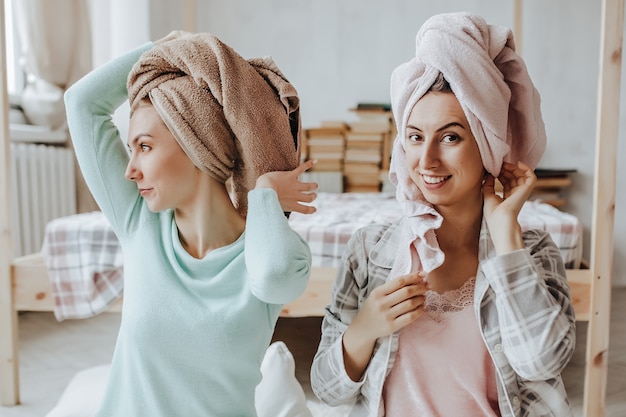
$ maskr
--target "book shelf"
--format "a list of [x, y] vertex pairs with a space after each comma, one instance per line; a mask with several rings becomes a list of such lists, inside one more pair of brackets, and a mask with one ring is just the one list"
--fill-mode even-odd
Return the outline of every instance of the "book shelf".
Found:
[[305, 129], [305, 146], [303, 150], [303, 159], [317, 159], [318, 163], [309, 171], [314, 172], [341, 172], [340, 178], [343, 182], [342, 187], [345, 192], [380, 192], [383, 187], [383, 173], [388, 172], [391, 155], [391, 149], [395, 133], [395, 125], [389, 104], [367, 103], [359, 103], [356, 108], [351, 109], [357, 116], [357, 120], [348, 122], [338, 121], [323, 121], [319, 127]]
[[566, 204], [566, 200], [563, 195], [564, 188], [571, 186], [572, 182], [571, 178], [562, 178], [546, 179], [540, 178], [535, 185], [534, 189], [530, 197], [531, 200], [540, 200], [555, 207], [561, 207]]
[[[537, 181], [531, 194], [528, 200], [539, 200], [558, 208], [564, 206], [567, 201], [565, 197], [566, 190], [572, 185], [573, 181], [570, 175], [577, 171], [574, 169], [552, 169], [538, 168], [534, 170], [537, 177]], [[502, 185], [497, 181], [496, 186], [496, 192], [502, 192]]]

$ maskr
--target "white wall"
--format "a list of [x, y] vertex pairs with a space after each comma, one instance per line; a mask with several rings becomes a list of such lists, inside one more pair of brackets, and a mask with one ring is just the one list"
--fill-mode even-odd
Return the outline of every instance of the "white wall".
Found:
[[[110, 0], [106, 1], [90, 0], [93, 45], [92, 56], [94, 68], [101, 65], [113, 58], [122, 54], [151, 40], [150, 27], [151, 27], [150, 0]], [[127, 102], [118, 108], [112, 117], [120, 131], [121, 137], [125, 141], [128, 130], [130, 109]]]
[[[303, 123], [305, 127], [317, 125], [321, 120], [334, 119], [350, 120], [354, 116], [347, 110], [360, 101], [389, 101], [389, 77], [394, 67], [411, 58], [414, 48], [414, 37], [421, 24], [432, 14], [453, 11], [471, 11], [483, 15], [489, 23], [513, 26], [513, 1], [491, 0], [444, 0], [440, 1], [378, 0], [196, 0], [198, 30], [212, 32], [247, 58], [258, 56], [271, 55], [298, 90], [301, 98]], [[574, 185], [568, 193], [570, 203], [563, 209], [578, 216], [585, 224], [584, 253], [589, 258], [589, 234], [592, 210], [598, 66], [599, 58], [600, 2], [584, 0], [525, 0], [522, 53], [542, 98], [542, 108], [548, 134], [548, 148], [540, 166], [558, 168], [575, 168], [579, 171], [574, 177]], [[626, 205], [626, 193], [622, 179], [626, 150], [623, 145], [619, 150], [615, 236], [614, 285], [626, 286], [626, 219], [618, 214]], [[152, 0], [149, 14], [151, 23], [150, 32], [154, 39], [183, 26], [182, 3]], [[626, 121], [626, 95], [622, 93], [621, 120]], [[625, 134], [626, 125], [622, 124], [620, 142]]]

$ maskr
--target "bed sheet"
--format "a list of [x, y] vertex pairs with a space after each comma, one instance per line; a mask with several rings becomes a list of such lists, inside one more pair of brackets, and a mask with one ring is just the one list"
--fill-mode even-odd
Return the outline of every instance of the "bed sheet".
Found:
[[123, 258], [120, 244], [108, 220], [100, 211], [55, 218], [47, 224], [42, 247], [42, 253], [51, 283], [51, 291], [55, 306], [54, 311], [57, 320], [85, 318], [99, 314], [123, 294]]
[[[109, 223], [101, 212], [92, 212], [53, 219], [47, 226], [42, 251], [52, 286], [52, 293], [55, 303], [55, 315], [58, 320], [90, 317], [103, 311], [123, 293], [123, 260], [120, 245]], [[318, 209], [314, 215], [291, 214], [289, 223], [310, 245], [314, 266], [337, 267], [347, 243], [354, 232], [361, 227], [375, 223], [388, 223], [401, 216], [401, 209], [392, 193], [319, 193], [314, 205]], [[519, 218], [523, 230], [534, 228], [545, 230], [549, 233], [559, 249], [568, 268], [579, 268], [582, 256], [582, 225], [576, 217], [538, 201], [525, 202]]]
[[[402, 213], [393, 193], [346, 193], [342, 194], [320, 193], [313, 204], [318, 210], [312, 215], [305, 215], [298, 213], [291, 213], [290, 226], [302, 236], [310, 245], [314, 266], [337, 266], [344, 251], [349, 238], [358, 228], [374, 223], [388, 223], [399, 217]], [[579, 268], [582, 256], [582, 225], [579, 219], [548, 204], [536, 200], [525, 202], [518, 219], [523, 230], [538, 229], [549, 232], [556, 245], [560, 250], [567, 268]]]

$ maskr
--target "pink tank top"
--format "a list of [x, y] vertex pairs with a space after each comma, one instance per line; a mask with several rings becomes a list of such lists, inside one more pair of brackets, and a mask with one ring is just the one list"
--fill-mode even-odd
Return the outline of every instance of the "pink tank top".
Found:
[[498, 405], [495, 368], [482, 338], [473, 308], [473, 298], [475, 278], [471, 278], [461, 288], [441, 294], [429, 290], [426, 295], [425, 308], [426, 314], [400, 331], [399, 346], [394, 365], [382, 388], [386, 416], [490, 416], [500, 416]]

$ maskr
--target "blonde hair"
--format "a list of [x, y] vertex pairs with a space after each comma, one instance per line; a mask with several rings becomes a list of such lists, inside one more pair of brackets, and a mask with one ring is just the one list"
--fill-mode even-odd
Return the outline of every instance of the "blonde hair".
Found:
[[450, 85], [441, 72], [440, 72], [434, 82], [429, 89], [429, 91], [436, 92], [453, 93], [453, 91]]

